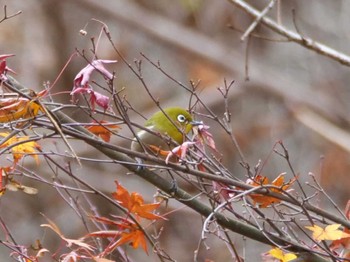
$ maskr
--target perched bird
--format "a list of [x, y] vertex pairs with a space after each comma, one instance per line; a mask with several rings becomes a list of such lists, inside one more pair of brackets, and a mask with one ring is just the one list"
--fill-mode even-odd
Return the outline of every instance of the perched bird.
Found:
[[[140, 142], [135, 138], [134, 139], [131, 144], [131, 149], [140, 152], [144, 152], [143, 146], [146, 150], [146, 151], [156, 153], [161, 150], [171, 150], [175, 145], [170, 143], [166, 138], [168, 136], [172, 139], [177, 143], [181, 145], [185, 140], [186, 136], [191, 130], [193, 126], [201, 124], [202, 122], [194, 121], [190, 113], [184, 109], [179, 107], [172, 107], [164, 109], [164, 114], [162, 111], [158, 111], [145, 122], [145, 127], [154, 133], [149, 132], [146, 130], [140, 130], [137, 132], [137, 136]], [[143, 148], [140, 143], [142, 141]]]

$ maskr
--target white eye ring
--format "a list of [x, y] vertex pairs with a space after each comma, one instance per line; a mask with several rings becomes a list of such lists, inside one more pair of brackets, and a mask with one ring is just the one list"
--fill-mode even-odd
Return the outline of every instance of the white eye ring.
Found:
[[182, 123], [184, 123], [186, 121], [186, 117], [183, 115], [181, 114], [177, 116], [177, 120]]

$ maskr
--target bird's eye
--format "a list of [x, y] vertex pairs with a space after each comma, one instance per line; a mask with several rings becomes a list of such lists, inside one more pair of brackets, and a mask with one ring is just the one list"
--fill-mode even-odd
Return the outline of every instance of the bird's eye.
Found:
[[181, 114], [177, 116], [177, 120], [182, 123], [184, 123], [186, 121], [186, 117], [183, 115]]

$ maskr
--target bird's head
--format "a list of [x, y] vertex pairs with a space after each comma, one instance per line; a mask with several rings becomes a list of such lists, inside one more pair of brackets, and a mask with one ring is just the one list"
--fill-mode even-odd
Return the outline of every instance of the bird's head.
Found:
[[168, 135], [178, 143], [181, 144], [184, 140], [184, 134], [188, 134], [191, 130], [194, 125], [197, 125], [201, 122], [194, 121], [192, 116], [189, 112], [182, 108], [178, 107], [172, 107], [162, 110], [165, 112], [160, 111], [156, 113], [147, 121], [146, 126], [150, 128], [154, 129], [162, 133]]

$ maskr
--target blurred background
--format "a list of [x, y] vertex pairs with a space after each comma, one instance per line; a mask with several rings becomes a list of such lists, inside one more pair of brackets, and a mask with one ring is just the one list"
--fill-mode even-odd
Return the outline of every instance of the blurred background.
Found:
[[[272, 179], [282, 172], [287, 172], [287, 177], [291, 179], [292, 175], [285, 160], [273, 152], [276, 141], [282, 141], [288, 150], [292, 166], [302, 181], [313, 181], [308, 173], [312, 172], [340, 209], [344, 209], [346, 203], [349, 199], [349, 144], [350, 108], [349, 67], [285, 39], [264, 26], [258, 25], [250, 37], [241, 42], [242, 35], [253, 21], [252, 17], [228, 1], [192, 0], [133, 1], [119, 0], [53, 0], [11, 1], [2, 0], [0, 7], [7, 6], [8, 15], [21, 10], [22, 14], [0, 24], [0, 55], [9, 53], [17, 55], [7, 60], [8, 66], [17, 72], [16, 78], [24, 85], [35, 90], [41, 90], [45, 81], [53, 82], [76, 48], [91, 57], [91, 38], [98, 39], [102, 26], [92, 18], [103, 22], [108, 26], [114, 43], [131, 65], [141, 58], [144, 79], [149, 89], [163, 106], [176, 105], [188, 107], [190, 94], [144, 59], [140, 53], [159, 64], [172, 78], [190, 87], [190, 81], [197, 83], [200, 97], [221, 120], [225, 111], [223, 95], [216, 88], [224, 86], [224, 81], [234, 81], [228, 99], [232, 120], [231, 126], [246, 159], [251, 166], [255, 166], [260, 160], [265, 164], [261, 172]], [[1, 217], [21, 245], [31, 245], [37, 238], [53, 248], [59, 248], [60, 240], [52, 232], [38, 227], [46, 221], [37, 213], [42, 212], [57, 223], [67, 237], [76, 238], [85, 233], [80, 221], [58, 193], [50, 186], [37, 184], [30, 180], [26, 184], [39, 188], [39, 194], [32, 196], [19, 192], [8, 192], [0, 199]], [[290, 30], [298, 32], [345, 54], [349, 53], [349, 23], [350, 1], [289, 0], [279, 2], [269, 11], [268, 16]], [[191, 261], [200, 240], [202, 218], [172, 200], [167, 211], [179, 209], [171, 214], [161, 237], [162, 246], [176, 261]], [[117, 178], [128, 190], [140, 192], [150, 202], [156, 189], [132, 175], [126, 175], [127, 171], [112, 164], [86, 163], [82, 169], [75, 169], [78, 176], [108, 195], [116, 189], [113, 182]], [[145, 116], [149, 116], [157, 110], [140, 81], [118, 57], [106, 37], [102, 35], [97, 52], [100, 59], [120, 60], [117, 64], [108, 66], [109, 70], [116, 72], [116, 84], [118, 88], [126, 87], [124, 92], [129, 102]], [[245, 180], [245, 170], [240, 166], [238, 154], [229, 137], [213, 120], [197, 116], [210, 126], [224, 163], [238, 178]], [[201, 247], [199, 251], [199, 260], [230, 261], [230, 256], [222, 242], [214, 235], [207, 240], [208, 249]], [[72, 90], [74, 77], [86, 64], [83, 58], [74, 58], [60, 77], [54, 92]], [[270, 249], [250, 241], [244, 243], [239, 235], [233, 239], [245, 251], [248, 262]], [[99, 157], [89, 146], [82, 146], [77, 149], [80, 156]], [[44, 170], [27, 159], [26, 164], [43, 176], [50, 179], [50, 170]], [[116, 212], [110, 207], [101, 205], [94, 199], [97, 208], [101, 215], [107, 216]], [[263, 9], [270, 1], [248, 0], [258, 11]], [[68, 93], [54, 96], [56, 102], [70, 103], [70, 97]], [[137, 261], [143, 257], [142, 251], [134, 251], [128, 248], [128, 254]], [[329, 202], [320, 196], [315, 203], [323, 208], [331, 208]], [[7, 261], [10, 251], [0, 245], [1, 261]], [[114, 137], [113, 142], [127, 146], [129, 141]], [[197, 106], [196, 111], [206, 113], [203, 108]], [[135, 114], [135, 121], [145, 121]], [[78, 32], [83, 29], [88, 33], [84, 36]], [[157, 258], [150, 252], [150, 261]], [[79, 118], [73, 111], [72, 117]], [[296, 16], [293, 23], [293, 9]]]

